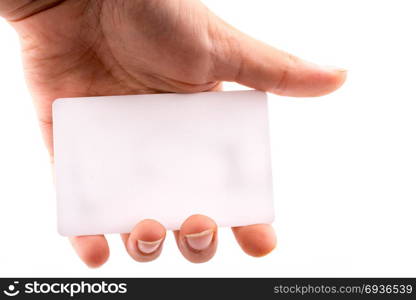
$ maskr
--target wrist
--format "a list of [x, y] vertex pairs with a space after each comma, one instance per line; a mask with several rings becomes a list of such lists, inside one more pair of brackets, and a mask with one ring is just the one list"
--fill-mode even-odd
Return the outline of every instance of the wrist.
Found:
[[26, 18], [41, 12], [55, 6], [66, 0], [0, 0], [0, 16], [4, 18], [9, 21], [18, 21]]

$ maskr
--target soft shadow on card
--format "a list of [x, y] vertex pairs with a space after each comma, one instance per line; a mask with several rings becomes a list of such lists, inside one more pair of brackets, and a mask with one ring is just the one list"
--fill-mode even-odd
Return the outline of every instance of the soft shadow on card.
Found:
[[236, 92], [210, 92], [190, 94], [160, 94], [57, 99], [53, 105], [55, 174], [58, 210], [59, 233], [66, 236], [129, 232], [142, 219], [156, 219], [169, 229], [178, 229], [186, 218], [194, 214], [204, 214], [215, 220], [219, 226], [237, 226], [272, 222], [274, 216], [267, 107], [267, 95], [259, 91], [240, 91]]

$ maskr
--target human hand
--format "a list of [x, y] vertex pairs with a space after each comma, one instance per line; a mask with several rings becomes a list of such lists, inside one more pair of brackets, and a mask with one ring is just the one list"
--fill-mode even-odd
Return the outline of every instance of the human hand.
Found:
[[[18, 33], [21, 40], [25, 73], [39, 119], [40, 126], [53, 164], [53, 147], [51, 105], [55, 98], [170, 92], [198, 92], [220, 89], [221, 81], [234, 81], [253, 88], [287, 96], [320, 96], [337, 89], [345, 81], [346, 71], [317, 66], [259, 42], [245, 35], [218, 18], [197, 0], [104, 0], [100, 1], [82, 0], [39, 0], [35, 1], [19, 0], [0, 0], [0, 14], [7, 18]], [[206, 216], [196, 215], [188, 218], [179, 230], [174, 232], [179, 249], [186, 258], [193, 262], [205, 262], [215, 255], [217, 243], [217, 228], [215, 221]], [[165, 228], [155, 220], [143, 220], [129, 233], [121, 234], [127, 251], [134, 260], [141, 261], [151, 261], [160, 255], [166, 232]], [[272, 226], [265, 224], [231, 228], [239, 244], [246, 253], [253, 256], [264, 256], [276, 246], [276, 239]], [[98, 267], [106, 261], [109, 255], [109, 248], [104, 235], [72, 237], [71, 242], [81, 259], [90, 267]]]

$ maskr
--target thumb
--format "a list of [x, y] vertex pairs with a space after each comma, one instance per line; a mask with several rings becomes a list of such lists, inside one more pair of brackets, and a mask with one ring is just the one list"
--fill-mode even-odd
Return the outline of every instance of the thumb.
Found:
[[221, 56], [217, 57], [216, 70], [219, 80], [232, 81], [260, 90], [266, 91], [285, 96], [306, 97], [319, 96], [327, 94], [339, 88], [344, 82], [346, 78], [346, 70], [319, 66], [301, 59], [283, 51], [274, 48], [252, 38], [230, 27], [226, 30], [228, 34], [226, 38], [222, 38], [220, 42]]

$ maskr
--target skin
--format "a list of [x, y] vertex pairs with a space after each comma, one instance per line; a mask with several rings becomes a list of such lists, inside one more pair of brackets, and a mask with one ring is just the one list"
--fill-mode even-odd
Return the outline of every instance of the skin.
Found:
[[[200, 92], [220, 89], [222, 81], [233, 81], [257, 89], [281, 95], [306, 97], [326, 95], [342, 85], [346, 77], [345, 70], [318, 66], [264, 44], [240, 32], [217, 17], [197, 0], [104, 0], [100, 1], [78, 0], [57, 1], [51, 0], [0, 0], [0, 14], [7, 19], [17, 32], [21, 41], [25, 75], [33, 98], [43, 136], [53, 164], [53, 149], [51, 105], [55, 98], [170, 92]], [[206, 262], [214, 256], [218, 241], [215, 221], [206, 216], [196, 215], [189, 217], [174, 234], [179, 248], [185, 258], [194, 263]], [[132, 231], [121, 235], [130, 256], [136, 261], [145, 262], [156, 259], [161, 253], [166, 230], [157, 220], [141, 220]], [[243, 251], [252, 256], [259, 257], [269, 253], [276, 247], [276, 238], [273, 228], [266, 223], [242, 227], [232, 228], [237, 241]], [[79, 257], [90, 267], [98, 267], [105, 263], [109, 256], [109, 249], [105, 236], [100, 235], [69, 238]], [[197, 251], [188, 245], [186, 235], [212, 232], [212, 241], [206, 249]], [[142, 253], [136, 244], [138, 240], [149, 242], [161, 240], [161, 245], [151, 254]]]

